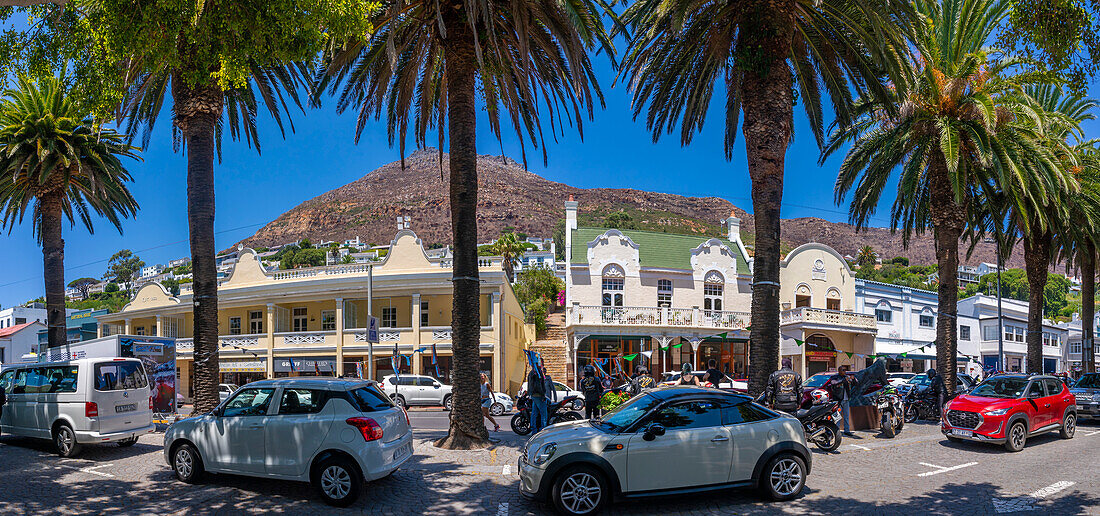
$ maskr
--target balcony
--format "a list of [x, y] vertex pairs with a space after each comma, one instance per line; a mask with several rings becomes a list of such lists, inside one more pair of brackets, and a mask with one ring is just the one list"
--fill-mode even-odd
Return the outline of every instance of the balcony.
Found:
[[781, 325], [795, 325], [799, 324], [818, 327], [831, 327], [843, 329], [850, 329], [873, 332], [877, 329], [875, 317], [871, 315], [835, 310], [805, 307], [801, 307], [781, 312]]
[[576, 305], [569, 309], [569, 325], [648, 327], [707, 328], [712, 329], [743, 330], [749, 326], [751, 318], [749, 313], [743, 312], [704, 310], [692, 308], [624, 307], [588, 306]]

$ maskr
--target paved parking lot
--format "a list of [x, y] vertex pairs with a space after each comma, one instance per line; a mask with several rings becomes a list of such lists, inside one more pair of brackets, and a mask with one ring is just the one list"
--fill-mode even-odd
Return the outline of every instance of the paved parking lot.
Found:
[[[321, 503], [307, 484], [222, 475], [208, 478], [201, 486], [189, 486], [175, 480], [161, 453], [162, 434], [146, 435], [131, 449], [111, 445], [87, 447], [79, 459], [61, 459], [52, 453], [48, 443], [5, 436], [0, 437], [0, 514], [166, 514], [191, 513], [246, 514], [276, 511], [294, 514], [488, 514], [505, 515], [550, 513], [550, 507], [529, 502], [518, 495], [515, 463], [524, 439], [506, 431], [494, 435], [501, 443], [488, 450], [457, 452], [436, 450], [430, 442], [444, 433], [445, 412], [418, 409], [410, 415], [417, 430], [414, 459], [389, 478], [370, 484], [361, 500], [348, 509], [336, 510]], [[1100, 514], [1100, 424], [1083, 423], [1074, 439], [1066, 442], [1054, 434], [1033, 438], [1021, 453], [1009, 454], [999, 447], [976, 444], [953, 444], [942, 438], [934, 424], [908, 425], [896, 439], [884, 439], [871, 432], [858, 432], [857, 438], [847, 438], [838, 453], [815, 453], [813, 471], [801, 498], [779, 505], [761, 502], [752, 491], [728, 491], [699, 495], [669, 497], [614, 505], [611, 514]]]

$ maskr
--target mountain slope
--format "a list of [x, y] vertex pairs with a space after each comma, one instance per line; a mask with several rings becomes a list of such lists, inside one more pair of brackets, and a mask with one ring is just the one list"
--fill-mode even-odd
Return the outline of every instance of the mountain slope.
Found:
[[[726, 200], [716, 197], [691, 197], [630, 189], [595, 188], [583, 189], [552, 181], [524, 169], [520, 164], [506, 157], [483, 155], [479, 159], [479, 198], [478, 207], [479, 241], [491, 240], [507, 226], [530, 235], [549, 237], [564, 214], [563, 203], [571, 194], [579, 203], [581, 224], [599, 224], [608, 214], [622, 210], [630, 216], [634, 225], [642, 229], [704, 235], [724, 235], [721, 221], [731, 213], [742, 219], [742, 235], [747, 244], [753, 243], [753, 218]], [[283, 214], [240, 243], [252, 246], [267, 246], [308, 238], [312, 240], [340, 240], [357, 237], [375, 244], [388, 243], [396, 231], [396, 216], [412, 217], [411, 226], [427, 245], [450, 243], [450, 213], [447, 200], [449, 185], [440, 172], [440, 155], [435, 149], [425, 149], [408, 156], [404, 170], [399, 162], [388, 163], [357, 180], [309, 200]], [[856, 233], [854, 226], [812, 218], [796, 218], [782, 221], [783, 239], [788, 249], [806, 242], [823, 242], [835, 248], [842, 254], [855, 256], [862, 245], [871, 245], [883, 259], [906, 255], [915, 264], [931, 264], [936, 261], [931, 235], [914, 239], [907, 251], [901, 245], [901, 235], [882, 228], [870, 228]], [[968, 262], [995, 261], [992, 245], [982, 244]], [[1009, 266], [1022, 266], [1022, 253], [1016, 253]], [[446, 171], [447, 155], [442, 155], [442, 168]]]

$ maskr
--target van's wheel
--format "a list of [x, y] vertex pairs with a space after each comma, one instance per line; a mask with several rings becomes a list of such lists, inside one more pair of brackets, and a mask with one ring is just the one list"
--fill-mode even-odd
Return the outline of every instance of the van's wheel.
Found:
[[1061, 428], [1060, 434], [1063, 439], [1070, 439], [1074, 437], [1076, 426], [1076, 415], [1072, 413], [1066, 415]]
[[81, 450], [82, 446], [77, 442], [75, 433], [68, 424], [61, 424], [55, 429], [53, 438], [56, 449], [59, 456], [67, 458], [76, 456]]
[[1023, 449], [1027, 438], [1027, 431], [1023, 422], [1017, 422], [1011, 425], [1007, 433], [1006, 440], [1004, 445], [1006, 449], [1011, 452], [1018, 452]]
[[806, 470], [804, 461], [799, 457], [790, 453], [781, 453], [769, 460], [763, 471], [760, 481], [762, 491], [767, 498], [776, 501], [784, 501], [794, 499], [802, 490], [805, 483]]
[[135, 445], [138, 441], [138, 437], [135, 437], [124, 439], [117, 442], [118, 446], [123, 447], [129, 447]]
[[334, 456], [323, 460], [316, 467], [312, 476], [312, 482], [318, 493], [326, 504], [338, 507], [347, 507], [356, 501], [360, 495], [364, 481], [354, 463], [344, 457]]
[[394, 402], [396, 406], [403, 409], [407, 408], [407, 404], [405, 399], [402, 395], [396, 394], [391, 397], [392, 401]]
[[445, 409], [445, 410], [449, 411], [453, 410], [453, 395], [446, 395], [443, 401], [443, 405]]
[[174, 473], [179, 480], [186, 483], [193, 484], [198, 482], [204, 472], [204, 466], [201, 458], [197, 451], [191, 444], [184, 443], [176, 447], [172, 454], [172, 465]]
[[552, 490], [552, 501], [559, 514], [582, 515], [596, 514], [605, 506], [610, 495], [608, 484], [601, 473], [589, 466], [572, 466], [563, 471], [555, 480]]

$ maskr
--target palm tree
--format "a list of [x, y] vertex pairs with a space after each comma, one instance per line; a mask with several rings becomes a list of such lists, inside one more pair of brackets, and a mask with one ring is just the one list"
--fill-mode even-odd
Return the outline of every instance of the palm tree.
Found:
[[89, 232], [94, 232], [92, 214], [105, 218], [121, 232], [121, 219], [135, 215], [139, 206], [125, 185], [133, 179], [120, 161], [120, 156], [138, 159], [136, 148], [127, 144], [124, 136], [98, 125], [78, 100], [69, 95], [62, 78], [49, 78], [34, 82], [20, 75], [15, 88], [5, 90], [0, 108], [0, 226], [10, 230], [23, 219], [27, 209], [31, 206], [34, 229], [43, 250], [44, 281], [47, 312], [48, 347], [60, 347], [66, 343], [63, 219], [73, 226], [77, 217]]
[[1015, 61], [992, 59], [993, 50], [984, 45], [1010, 10], [1010, 3], [1000, 0], [947, 0], [942, 3], [920, 0], [914, 3], [924, 22], [918, 23], [914, 45], [918, 54], [903, 82], [896, 84], [896, 97], [884, 104], [874, 99], [859, 103], [857, 119], [851, 124], [837, 123], [822, 156], [822, 161], [848, 142], [853, 143], [838, 171], [835, 200], [840, 204], [851, 194], [850, 220], [863, 228], [875, 212], [883, 190], [897, 171], [897, 194], [891, 210], [891, 226], [903, 229], [903, 243], [931, 228], [934, 235], [939, 278], [938, 291], [937, 360], [950, 393], [954, 387], [957, 350], [958, 246], [964, 230], [977, 219], [979, 200], [997, 196], [1001, 189], [1011, 184], [1032, 185], [1031, 163], [1046, 156], [1026, 131], [1016, 129], [1015, 122], [1030, 115], [1026, 101], [1019, 94], [1019, 86], [1031, 76], [1011, 74]]
[[454, 250], [452, 319], [455, 393], [449, 434], [436, 445], [449, 448], [483, 447], [489, 441], [478, 406], [479, 316], [479, 287], [477, 257], [477, 162], [476, 143], [477, 95], [481, 93], [491, 130], [500, 140], [502, 113], [508, 114], [513, 131], [520, 137], [545, 150], [540, 116], [547, 116], [555, 133], [564, 120], [580, 129], [585, 112], [591, 118], [595, 102], [604, 102], [586, 50], [599, 45], [610, 53], [614, 50], [601, 22], [601, 14], [610, 12], [602, 0], [501, 2], [490, 0], [383, 0], [374, 20], [375, 33], [370, 38], [348, 42], [332, 54], [327, 74], [319, 80], [317, 91], [340, 92], [338, 110], [358, 107], [357, 141], [368, 118], [380, 118], [385, 110], [391, 146], [396, 140], [403, 154], [411, 123], [417, 146], [425, 146], [428, 129], [437, 128], [441, 148], [445, 133], [449, 144], [449, 194]]
[[646, 123], [656, 139], [679, 128], [680, 142], [686, 146], [703, 125], [710, 102], [718, 86], [725, 92], [725, 156], [731, 160], [739, 121], [743, 132], [751, 182], [756, 234], [752, 304], [749, 387], [752, 392], [763, 391], [768, 375], [777, 368], [779, 357], [779, 291], [780, 217], [786, 152], [792, 137], [796, 90], [819, 146], [824, 142], [822, 96], [826, 94], [838, 120], [846, 124], [852, 117], [852, 90], [886, 99], [885, 76], [897, 82], [905, 47], [904, 32], [912, 20], [910, 3], [885, 0], [812, 0], [725, 2], [700, 2], [692, 0], [638, 0], [623, 12], [622, 20], [633, 32], [622, 67], [633, 91], [634, 116], [646, 113]]
[[503, 258], [503, 268], [510, 282], [514, 280], [514, 266], [516, 261], [527, 249], [519, 242], [515, 233], [511, 232], [507, 232], [501, 234], [495, 242], [490, 247], [490, 252]]
[[861, 247], [858, 253], [857, 260], [860, 270], [867, 268], [873, 268], [877, 261], [877, 255], [872, 247], [868, 245]]

